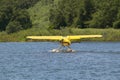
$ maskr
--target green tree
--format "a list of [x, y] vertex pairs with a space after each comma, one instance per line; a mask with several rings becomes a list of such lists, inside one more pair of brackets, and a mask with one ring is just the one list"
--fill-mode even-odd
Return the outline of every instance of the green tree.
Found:
[[19, 9], [13, 12], [13, 17], [12, 15], [11, 21], [17, 21], [21, 24], [23, 29], [31, 28], [32, 27], [32, 23], [30, 19], [30, 17], [27, 11], [23, 9]]
[[118, 29], [120, 29], [120, 20], [116, 21], [113, 23], [113, 28]]
[[1, 6], [0, 9], [0, 31], [4, 31], [6, 28], [6, 27], [10, 20], [10, 18], [12, 14], [12, 6], [8, 6], [10, 5], [6, 6]]
[[104, 28], [112, 27], [113, 23], [116, 19], [118, 11], [118, 9], [120, 6], [119, 1], [120, 3], [120, 0], [110, 0], [112, 1], [106, 0], [94, 0], [94, 3], [98, 3], [95, 5], [96, 11], [95, 9], [95, 13], [92, 14], [92, 18], [90, 22], [89, 23], [89, 27]]
[[[64, 23], [64, 26], [72, 26], [76, 27], [85, 28], [85, 24], [86, 26], [85, 22], [91, 19], [91, 15], [93, 11], [93, 7], [92, 2], [91, 0], [66, 0], [68, 1], [64, 0], [60, 0], [62, 1], [59, 1], [58, 6], [54, 6], [58, 8], [53, 8], [51, 12], [50, 10], [51, 15], [50, 13], [50, 21], [53, 25], [54, 27], [59, 26], [57, 27], [63, 26]], [[60, 25], [57, 25], [58, 24]]]
[[10, 22], [16, 21], [20, 23], [21, 24], [23, 29], [26, 29], [32, 27], [32, 23], [30, 19], [30, 17], [27, 11], [23, 9], [26, 9], [32, 6], [38, 1], [40, 0], [22, 0], [24, 1], [16, 0], [0, 0], [0, 6], [1, 4], [0, 9], [0, 31], [5, 31], [7, 26]]
[[32, 6], [39, 1], [41, 0], [21, 0], [23, 1], [19, 0], [16, 0], [16, 7], [22, 9], [27, 9]]
[[13, 33], [19, 31], [23, 29], [21, 24], [20, 23], [16, 21], [13, 21], [9, 23], [6, 28], [6, 31], [8, 34]]
[[117, 15], [117, 17], [113, 23], [113, 28], [118, 29], [120, 29], [120, 10], [119, 8]]
[[[49, 19], [51, 23], [51, 24], [50, 28], [59, 29], [62, 27], [66, 26], [65, 19], [62, 13], [60, 12], [58, 11], [60, 10], [56, 10], [52, 9], [50, 11], [50, 15]], [[54, 26], [54, 27], [53, 28], [53, 26]]]

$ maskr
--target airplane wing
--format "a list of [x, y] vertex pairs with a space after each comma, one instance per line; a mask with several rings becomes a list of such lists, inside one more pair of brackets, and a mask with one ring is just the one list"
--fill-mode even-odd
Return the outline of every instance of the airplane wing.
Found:
[[62, 36], [27, 36], [27, 39], [38, 40], [52, 40], [57, 41], [62, 39]]
[[91, 38], [102, 37], [102, 35], [75, 35], [71, 36], [27, 36], [27, 39], [36, 40], [42, 40], [55, 41], [59, 41], [63, 39], [64, 38], [66, 38], [70, 40], [78, 40], [84, 38]]
[[75, 40], [85, 38], [93, 38], [102, 37], [102, 35], [77, 35], [73, 36], [68, 36], [70, 40]]

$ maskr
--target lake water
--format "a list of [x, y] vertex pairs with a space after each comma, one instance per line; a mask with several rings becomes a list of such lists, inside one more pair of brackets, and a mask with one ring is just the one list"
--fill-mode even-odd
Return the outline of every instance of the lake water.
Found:
[[73, 53], [52, 53], [48, 51], [52, 49], [58, 47], [58, 43], [46, 42], [34, 42], [16, 43], [18, 42], [11, 43], [7, 42], [9, 43], [0, 43], [0, 80], [120, 80], [120, 42], [87, 42], [75, 43], [70, 46], [75, 50], [77, 50], [77, 52]]

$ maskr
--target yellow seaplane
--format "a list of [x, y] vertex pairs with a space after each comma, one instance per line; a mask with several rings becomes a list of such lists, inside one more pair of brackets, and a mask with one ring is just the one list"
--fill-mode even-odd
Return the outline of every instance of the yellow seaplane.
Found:
[[72, 50], [70, 46], [71, 45], [71, 41], [72, 42], [79, 40], [83, 38], [99, 38], [103, 36], [101, 35], [72, 35], [70, 36], [27, 36], [27, 39], [36, 40], [50, 41], [59, 41], [60, 43], [60, 47], [59, 47], [55, 49], [51, 50], [51, 52], [61, 52], [64, 50], [60, 50], [63, 48], [61, 47], [67, 47], [66, 51], [65, 49], [64, 52], [73, 52], [76, 50]]

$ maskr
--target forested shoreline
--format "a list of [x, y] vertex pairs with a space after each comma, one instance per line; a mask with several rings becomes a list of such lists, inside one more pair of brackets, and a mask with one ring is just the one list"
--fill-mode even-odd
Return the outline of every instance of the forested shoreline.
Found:
[[[100, 40], [103, 41], [120, 41], [120, 36], [119, 38], [120, 33], [119, 28], [120, 30], [120, 0], [110, 0], [112, 1], [106, 0], [22, 0], [24, 1], [16, 0], [0, 0], [0, 41], [25, 41], [26, 36], [30, 35], [66, 35], [85, 34], [101, 34], [109, 38], [104, 38]], [[76, 31], [76, 28], [77, 29], [79, 30]], [[97, 32], [95, 31], [93, 30], [97, 30]], [[61, 31], [63, 31], [62, 34], [61, 33]], [[87, 31], [89, 32], [84, 32]], [[90, 28], [90, 32], [89, 30]], [[102, 28], [102, 32], [101, 30]]]

